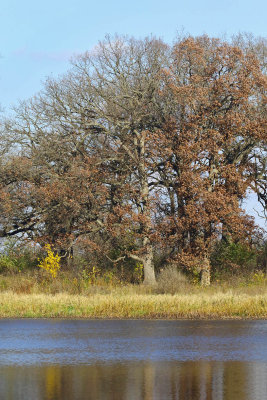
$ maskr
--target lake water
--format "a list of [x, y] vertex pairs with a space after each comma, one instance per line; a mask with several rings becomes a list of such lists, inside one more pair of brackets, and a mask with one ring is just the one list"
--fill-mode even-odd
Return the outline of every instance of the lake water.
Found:
[[81, 400], [85, 399], [100, 400], [167, 400], [171, 399], [188, 400], [267, 400], [267, 321], [182, 321], [104, 320], [0, 320], [0, 400]]

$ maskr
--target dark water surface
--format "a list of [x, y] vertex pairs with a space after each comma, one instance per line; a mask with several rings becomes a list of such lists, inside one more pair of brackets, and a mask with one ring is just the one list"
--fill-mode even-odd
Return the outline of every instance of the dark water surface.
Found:
[[1, 320], [0, 325], [0, 400], [78, 400], [82, 399], [105, 400], [166, 400], [171, 399], [188, 400], [192, 399], [231, 400], [267, 400], [267, 321], [147, 321], [125, 320], [121, 321], [51, 320]]

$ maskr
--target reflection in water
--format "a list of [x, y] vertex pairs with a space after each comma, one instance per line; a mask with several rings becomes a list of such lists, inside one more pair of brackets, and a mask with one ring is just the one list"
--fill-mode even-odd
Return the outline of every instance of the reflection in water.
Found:
[[0, 367], [0, 399], [33, 400], [79, 400], [83, 399], [102, 400], [136, 400], [140, 399], [149, 400], [175, 399], [184, 400], [261, 400], [266, 398], [267, 388], [267, 363], [222, 362], [202, 361], [196, 362], [135, 362], [127, 364], [105, 364], [69, 366], [30, 366], [22, 368], [16, 366]]
[[263, 321], [103, 321], [31, 320], [1, 320], [0, 325], [0, 400], [167, 400], [264, 400], [267, 396], [267, 322]]

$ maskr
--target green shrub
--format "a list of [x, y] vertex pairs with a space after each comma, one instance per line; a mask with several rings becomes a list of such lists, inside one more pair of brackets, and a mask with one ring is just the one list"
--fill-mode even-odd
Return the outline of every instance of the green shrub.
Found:
[[16, 265], [16, 260], [8, 255], [9, 254], [1, 254], [0, 257], [0, 273], [4, 273], [7, 272], [9, 273], [18, 272], [17, 263]]
[[227, 242], [220, 242], [216, 247], [213, 252], [211, 256], [212, 273], [214, 278], [222, 274], [229, 274], [231, 275], [240, 273], [244, 274], [252, 271], [256, 268], [257, 264], [257, 251], [248, 247], [248, 246], [241, 243]]
[[24, 244], [16, 239], [10, 239], [5, 242], [0, 255], [0, 273], [4, 273], [13, 274], [22, 272], [33, 269], [38, 265], [38, 254], [37, 250], [33, 247]]

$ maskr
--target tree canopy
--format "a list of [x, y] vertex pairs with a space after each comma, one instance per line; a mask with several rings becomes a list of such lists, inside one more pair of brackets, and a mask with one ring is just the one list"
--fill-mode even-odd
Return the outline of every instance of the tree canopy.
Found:
[[[152, 283], [156, 280], [153, 262], [154, 253], [160, 249], [168, 254], [168, 258], [186, 267], [198, 266], [203, 272], [203, 279], [208, 284], [210, 253], [218, 240], [237, 240], [249, 243], [257, 228], [241, 207], [249, 189], [256, 192], [261, 203], [266, 207], [266, 61], [262, 55], [264, 42], [253, 42], [245, 37], [235, 37], [231, 43], [205, 36], [179, 38], [172, 46], [152, 37], [141, 40], [119, 36], [108, 37], [92, 52], [88, 52], [75, 59], [69, 72], [59, 79], [48, 78], [41, 92], [27, 101], [23, 101], [16, 107], [14, 117], [3, 121], [1, 138], [0, 191], [1, 200], [0, 233], [2, 237], [15, 235], [33, 240], [41, 244], [51, 243], [67, 263], [75, 245], [82, 244], [87, 250], [104, 254], [110, 262], [116, 263], [120, 260], [130, 259], [140, 262], [144, 267], [144, 283]], [[111, 248], [120, 248], [115, 257], [111, 257]]]

